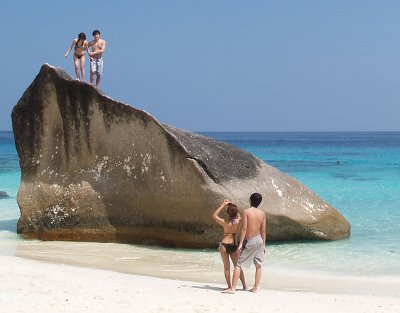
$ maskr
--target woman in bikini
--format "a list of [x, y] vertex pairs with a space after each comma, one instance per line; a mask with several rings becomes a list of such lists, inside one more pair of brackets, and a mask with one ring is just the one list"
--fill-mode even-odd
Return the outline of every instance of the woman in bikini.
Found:
[[[228, 288], [231, 288], [230, 263], [230, 258], [234, 266], [236, 265], [239, 255], [237, 250], [238, 246], [238, 234], [241, 228], [241, 218], [236, 204], [233, 203], [228, 200], [224, 200], [224, 201], [216, 211], [214, 212], [213, 217], [214, 220], [223, 227], [224, 231], [224, 235], [219, 245], [219, 249], [223, 263], [224, 269], [224, 273]], [[220, 212], [227, 206], [227, 213], [230, 219], [226, 220], [219, 217]], [[244, 291], [247, 289], [246, 285], [243, 270], [240, 274], [240, 279], [242, 283]]]
[[[84, 80], [84, 73], [85, 53], [88, 49], [88, 43], [86, 40], [86, 36], [83, 32], [78, 35], [78, 38], [74, 39], [71, 45], [68, 49], [65, 55], [66, 59], [73, 48], [74, 50], [74, 57], [73, 55], [76, 76], [78, 80]], [[80, 67], [80, 71], [79, 73], [79, 69]]]

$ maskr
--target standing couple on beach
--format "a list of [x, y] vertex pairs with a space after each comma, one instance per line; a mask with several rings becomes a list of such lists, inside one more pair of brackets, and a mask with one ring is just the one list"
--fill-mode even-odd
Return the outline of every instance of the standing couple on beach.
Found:
[[[224, 236], [219, 245], [219, 249], [224, 266], [224, 273], [228, 288], [222, 293], [235, 293], [237, 283], [240, 277], [244, 290], [247, 290], [244, 274], [242, 268], [249, 268], [252, 262], [256, 266], [255, 277], [254, 287], [249, 290], [253, 292], [258, 291], [261, 278], [262, 266], [265, 254], [266, 232], [266, 217], [264, 212], [258, 208], [262, 200], [262, 196], [258, 193], [253, 193], [250, 197], [250, 208], [243, 211], [243, 218], [240, 216], [237, 205], [226, 199], [213, 214], [213, 219], [224, 228]], [[230, 219], [226, 220], [219, 217], [220, 212], [226, 207]], [[230, 276], [230, 258], [234, 266], [232, 282]], [[240, 240], [237, 239], [240, 232]]]
[[67, 58], [70, 52], [74, 49], [74, 53], [73, 58], [75, 69], [76, 76], [78, 80], [84, 80], [85, 72], [84, 67], [86, 50], [90, 58], [90, 81], [93, 85], [94, 81], [94, 77], [96, 76], [96, 87], [98, 87], [100, 83], [103, 73], [103, 59], [102, 57], [106, 47], [106, 41], [100, 38], [100, 30], [94, 30], [92, 34], [94, 39], [88, 43], [86, 40], [86, 34], [82, 32], [78, 36], [78, 38], [74, 39], [64, 56]]

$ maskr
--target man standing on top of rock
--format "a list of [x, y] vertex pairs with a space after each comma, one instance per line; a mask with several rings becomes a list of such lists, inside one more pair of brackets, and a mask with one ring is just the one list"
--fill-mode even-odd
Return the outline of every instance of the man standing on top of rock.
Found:
[[106, 41], [100, 38], [100, 30], [94, 30], [92, 34], [95, 39], [89, 42], [89, 47], [92, 51], [88, 50], [88, 53], [90, 57], [90, 81], [93, 85], [94, 81], [94, 77], [96, 74], [96, 87], [98, 87], [102, 77], [103, 73], [103, 61], [102, 57], [106, 47]]

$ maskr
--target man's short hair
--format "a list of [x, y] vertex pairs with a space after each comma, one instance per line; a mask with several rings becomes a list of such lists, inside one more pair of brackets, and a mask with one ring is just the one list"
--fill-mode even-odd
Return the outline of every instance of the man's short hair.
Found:
[[92, 35], [95, 36], [96, 34], [100, 35], [100, 31], [96, 29], [96, 30], [93, 31]]
[[253, 193], [250, 197], [250, 202], [251, 206], [257, 208], [261, 202], [262, 201], [262, 197], [261, 194], [257, 193]]

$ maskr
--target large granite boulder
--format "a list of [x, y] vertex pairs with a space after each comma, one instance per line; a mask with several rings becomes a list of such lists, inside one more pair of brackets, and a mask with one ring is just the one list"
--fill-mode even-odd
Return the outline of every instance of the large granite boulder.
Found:
[[48, 240], [106, 241], [154, 244], [187, 247], [213, 247], [221, 238], [221, 227], [212, 220], [211, 214], [225, 198], [234, 200], [242, 210], [247, 207], [250, 193], [259, 192], [264, 196], [261, 207], [267, 214], [267, 240], [320, 239], [333, 240], [349, 237], [350, 225], [342, 215], [299, 182], [242, 150], [222, 142], [159, 123], [156, 119], [147, 113], [107, 97], [90, 84], [73, 79], [61, 69], [44, 64], [37, 76], [14, 108], [12, 114], [13, 128], [22, 174], [18, 198], [21, 214], [18, 224], [18, 232], [26, 237]]

